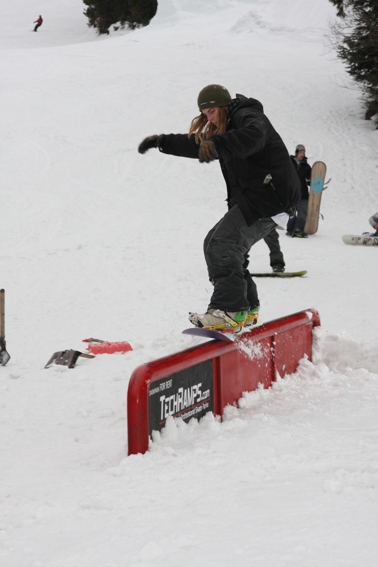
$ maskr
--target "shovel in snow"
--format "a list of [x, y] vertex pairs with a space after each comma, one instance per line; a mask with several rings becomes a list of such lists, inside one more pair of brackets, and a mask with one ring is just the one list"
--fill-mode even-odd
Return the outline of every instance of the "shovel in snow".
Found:
[[95, 358], [95, 356], [71, 349], [71, 350], [58, 351], [54, 353], [45, 366], [45, 368], [49, 368], [53, 363], [61, 365], [65, 365], [69, 368], [74, 368], [75, 365], [79, 356], [86, 358]]
[[10, 359], [10, 354], [6, 351], [5, 330], [5, 290], [1, 288], [0, 293], [0, 365], [5, 366]]

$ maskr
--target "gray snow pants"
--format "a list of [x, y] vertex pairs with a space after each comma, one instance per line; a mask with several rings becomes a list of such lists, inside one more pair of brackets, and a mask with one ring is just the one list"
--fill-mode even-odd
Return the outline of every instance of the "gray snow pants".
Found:
[[214, 284], [214, 290], [208, 308], [215, 308], [230, 312], [245, 311], [257, 307], [259, 303], [256, 285], [247, 269], [249, 261], [249, 251], [254, 244], [269, 234], [277, 225], [270, 217], [260, 219], [248, 227], [240, 210], [239, 206], [235, 204], [226, 214], [210, 231], [204, 240], [204, 252], [210, 281]]
[[279, 240], [279, 235], [276, 229], [274, 229], [263, 239], [268, 246], [270, 251], [270, 266], [273, 267], [276, 265], [280, 265], [285, 267], [284, 257], [280, 247]]
[[306, 223], [308, 206], [308, 200], [302, 198], [296, 207], [297, 215], [292, 217], [289, 221], [287, 228], [287, 233], [292, 236], [296, 230], [303, 232]]

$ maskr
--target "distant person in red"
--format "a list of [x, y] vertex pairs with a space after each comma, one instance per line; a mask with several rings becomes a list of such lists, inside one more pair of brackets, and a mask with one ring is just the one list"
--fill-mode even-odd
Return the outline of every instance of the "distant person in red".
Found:
[[35, 26], [33, 31], [36, 32], [37, 32], [38, 28], [42, 25], [43, 21], [42, 17], [40, 14], [39, 17], [35, 22], [32, 23], [36, 23], [36, 26]]

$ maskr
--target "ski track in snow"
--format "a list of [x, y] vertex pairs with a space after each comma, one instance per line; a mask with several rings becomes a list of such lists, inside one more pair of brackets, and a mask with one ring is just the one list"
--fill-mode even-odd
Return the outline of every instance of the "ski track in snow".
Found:
[[[159, 0], [158, 14], [147, 28], [98, 37], [86, 24], [81, 0], [45, 0], [38, 6], [7, 0], [0, 46], [2, 88], [0, 95], [2, 126], [0, 175], [2, 202], [0, 286], [6, 290], [6, 339], [11, 361], [0, 369], [1, 467], [0, 486], [0, 564], [5, 567], [175, 567], [179, 565], [282, 567], [372, 567], [376, 564], [378, 464], [377, 441], [378, 373], [377, 323], [374, 316], [376, 249], [343, 245], [341, 234], [369, 231], [368, 218], [376, 211], [377, 133], [372, 122], [364, 122], [359, 92], [349, 88], [345, 70], [328, 46], [328, 23], [336, 16], [329, 0]], [[145, 135], [186, 131], [196, 112], [196, 96], [205, 83], [222, 83], [232, 92], [258, 98], [292, 154], [297, 143], [305, 143], [309, 162], [325, 160], [331, 182], [322, 199], [322, 215], [317, 234], [303, 241], [280, 235], [288, 271], [307, 269], [307, 277], [290, 280], [268, 278], [257, 281], [265, 322], [312, 306], [320, 312], [322, 327], [315, 330], [314, 361], [302, 360], [296, 373], [278, 380], [272, 389], [243, 394], [237, 406], [227, 408], [222, 422], [208, 414], [200, 423], [169, 419], [163, 433], [155, 435], [148, 454], [127, 457], [125, 401], [130, 374], [141, 364], [201, 343], [202, 339], [182, 335], [189, 311], [205, 310], [211, 292], [202, 255], [203, 238], [226, 210], [224, 182], [217, 164], [204, 165], [152, 151], [143, 157], [135, 150]], [[82, 340], [91, 336], [131, 342], [133, 352], [78, 360], [74, 371], [62, 366], [43, 367], [54, 351], [86, 348]], [[250, 267], [257, 272], [269, 270], [268, 249], [263, 241], [252, 250]], [[28, 33], [40, 12], [45, 20], [38, 33]], [[247, 356], [259, 356], [252, 346]]]

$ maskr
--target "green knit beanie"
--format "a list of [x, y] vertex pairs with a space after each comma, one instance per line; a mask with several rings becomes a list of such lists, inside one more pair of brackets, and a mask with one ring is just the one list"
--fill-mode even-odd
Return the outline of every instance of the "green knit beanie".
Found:
[[226, 88], [220, 85], [213, 84], [207, 86], [201, 90], [198, 96], [198, 106], [200, 111], [204, 109], [218, 107], [222, 106], [226, 106], [230, 103], [231, 99], [231, 95]]

